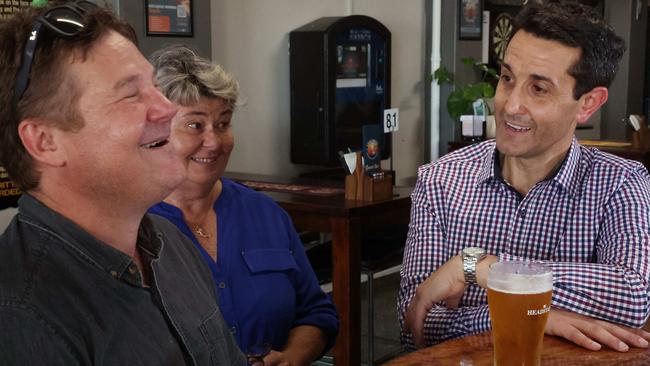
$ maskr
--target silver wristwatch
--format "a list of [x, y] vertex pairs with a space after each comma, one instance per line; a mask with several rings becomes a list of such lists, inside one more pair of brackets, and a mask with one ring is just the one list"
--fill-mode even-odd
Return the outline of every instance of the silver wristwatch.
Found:
[[461, 255], [463, 263], [463, 268], [465, 283], [468, 284], [476, 284], [476, 269], [477, 263], [485, 257], [486, 253], [485, 249], [477, 247], [468, 247], [461, 250]]

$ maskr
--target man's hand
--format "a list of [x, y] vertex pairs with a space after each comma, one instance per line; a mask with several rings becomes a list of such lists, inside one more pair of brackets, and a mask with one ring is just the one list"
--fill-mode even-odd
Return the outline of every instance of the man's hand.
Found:
[[[462, 256], [458, 255], [453, 257], [438, 269], [428, 278], [417, 287], [416, 292], [410, 303], [405, 315], [405, 331], [412, 333], [414, 343], [418, 347], [424, 346], [424, 322], [428, 313], [436, 303], [445, 300], [447, 308], [453, 309], [457, 308], [461, 297], [465, 289], [465, 282], [463, 270]], [[490, 265], [498, 260], [498, 256], [488, 255], [478, 263], [476, 269], [476, 274], [477, 284], [482, 287], [486, 287], [488, 270]]]
[[460, 256], [454, 256], [417, 287], [416, 292], [408, 307], [405, 317], [405, 330], [412, 332], [414, 344], [418, 347], [424, 346], [424, 323], [427, 314], [437, 302], [445, 300], [448, 308], [456, 308], [463, 293], [465, 288], [462, 260]]
[[599, 320], [575, 313], [554, 308], [550, 311], [548, 321], [545, 330], [546, 334], [562, 337], [574, 343], [587, 349], [595, 351], [600, 350], [603, 344], [617, 351], [623, 352], [628, 351], [630, 346], [642, 348], [647, 348], [650, 340], [650, 333], [640, 329], [631, 328]]

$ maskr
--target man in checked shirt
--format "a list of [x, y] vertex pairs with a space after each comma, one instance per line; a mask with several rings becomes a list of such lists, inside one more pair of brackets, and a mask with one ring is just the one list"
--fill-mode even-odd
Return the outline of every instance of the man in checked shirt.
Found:
[[411, 225], [406, 245], [398, 303], [403, 343], [419, 346], [489, 330], [490, 324], [485, 291], [488, 267], [495, 261], [524, 260], [542, 262], [552, 268], [554, 277], [552, 308], [545, 331], [549, 334], [563, 337], [587, 349], [598, 350], [604, 345], [623, 352], [631, 347], [647, 347], [650, 334], [638, 328], [644, 325], [649, 312], [650, 248], [650, 177], [643, 165], [579, 145], [574, 136], [575, 125], [583, 123], [606, 102], [610, 85], [625, 49], [624, 42], [591, 9], [579, 4], [563, 2], [524, 8], [517, 18], [518, 29], [507, 48], [494, 101], [497, 126], [496, 141], [487, 141], [455, 152], [420, 168], [418, 182], [412, 196]]

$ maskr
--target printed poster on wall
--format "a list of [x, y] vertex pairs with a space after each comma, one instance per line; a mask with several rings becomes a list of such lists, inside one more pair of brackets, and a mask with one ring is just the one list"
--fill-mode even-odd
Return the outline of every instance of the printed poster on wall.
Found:
[[[18, 198], [21, 196], [21, 192], [14, 183], [10, 180], [8, 175], [4, 168], [0, 166], [0, 210], [1, 210], [11, 207], [17, 207]], [[31, 0], [26, 1], [24, 0], [0, 0], [0, 21], [9, 18], [22, 9], [30, 7], [32, 2]]]
[[31, 0], [27, 1], [23, 0], [0, 0], [0, 20], [7, 19], [12, 16], [13, 13], [18, 12], [22, 8], [28, 8], [31, 4]]
[[192, 8], [192, 0], [146, 0], [146, 13], [145, 11], [147, 35], [171, 36], [193, 36]]
[[10, 180], [8, 175], [4, 168], [0, 167], [0, 210], [5, 209], [9, 207], [17, 207], [17, 201], [21, 194], [20, 189]]

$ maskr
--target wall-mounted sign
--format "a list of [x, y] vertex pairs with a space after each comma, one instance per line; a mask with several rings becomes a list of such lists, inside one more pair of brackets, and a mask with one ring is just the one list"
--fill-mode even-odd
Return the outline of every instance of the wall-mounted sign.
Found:
[[149, 36], [193, 36], [192, 7], [192, 0], [145, 0], [145, 12], [146, 34]]
[[27, 1], [23, 0], [0, 0], [0, 20], [9, 18], [13, 13], [17, 12], [22, 8], [28, 8], [31, 4], [31, 0]]
[[459, 4], [459, 40], [480, 40], [482, 37], [482, 26], [483, 0], [461, 0]]
[[0, 210], [10, 207], [17, 207], [17, 201], [21, 194], [20, 190], [10, 179], [4, 168], [0, 167]]

